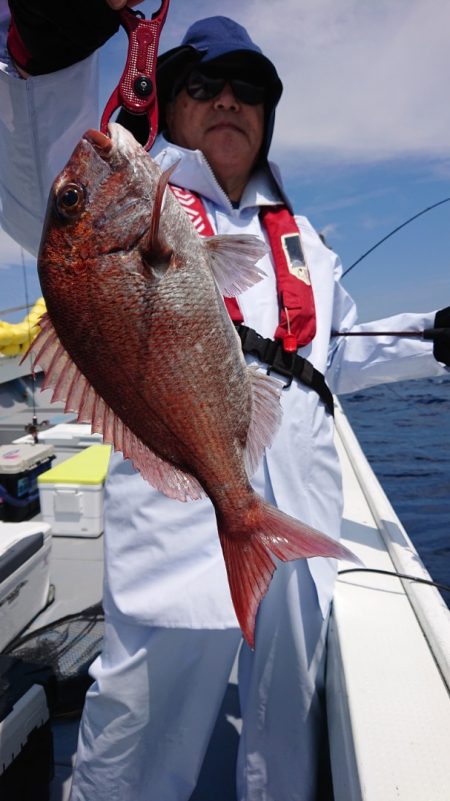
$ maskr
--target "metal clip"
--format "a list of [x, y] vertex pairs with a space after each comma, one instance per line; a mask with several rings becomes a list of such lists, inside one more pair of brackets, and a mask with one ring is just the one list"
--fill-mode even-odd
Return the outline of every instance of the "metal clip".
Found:
[[167, 15], [169, 0], [162, 0], [159, 10], [153, 14], [151, 19], [147, 20], [141, 12], [125, 7], [119, 13], [122, 25], [126, 30], [129, 41], [126, 65], [118, 85], [114, 90], [107, 103], [101, 119], [100, 130], [107, 135], [107, 127], [113, 113], [121, 107], [133, 114], [146, 116], [149, 127], [148, 138], [144, 148], [149, 150], [153, 144], [158, 130], [158, 112], [156, 86], [156, 69], [159, 39]]

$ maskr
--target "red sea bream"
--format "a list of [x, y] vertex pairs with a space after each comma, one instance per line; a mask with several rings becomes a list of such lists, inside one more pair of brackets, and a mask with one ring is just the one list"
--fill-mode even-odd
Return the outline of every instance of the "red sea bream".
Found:
[[40, 280], [49, 313], [31, 350], [46, 373], [45, 385], [54, 387], [53, 400], [65, 401], [66, 409], [77, 412], [79, 421], [88, 422], [131, 461], [149, 483], [170, 497], [184, 501], [208, 495], [214, 506], [233, 602], [244, 636], [253, 648], [256, 612], [276, 567], [272, 555], [284, 561], [308, 556], [352, 557], [345, 547], [274, 508], [253, 492], [249, 478], [276, 432], [280, 419], [279, 383], [254, 366], [247, 368], [233, 324], [226, 311], [222, 295], [234, 296], [262, 278], [256, 265], [266, 248], [253, 236], [220, 236], [202, 239], [167, 186], [171, 171], [163, 172], [125, 129], [113, 123], [109, 138], [93, 130], [86, 133], [52, 187], [38, 261]]

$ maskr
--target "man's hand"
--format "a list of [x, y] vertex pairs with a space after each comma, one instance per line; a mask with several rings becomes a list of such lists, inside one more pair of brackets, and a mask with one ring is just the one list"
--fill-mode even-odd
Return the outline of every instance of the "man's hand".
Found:
[[433, 353], [436, 360], [450, 367], [450, 306], [437, 312], [434, 323], [434, 327], [444, 329], [444, 330], [434, 335]]
[[[8, 36], [8, 49], [15, 64], [24, 76], [49, 73], [69, 66], [85, 58], [102, 45], [118, 30], [120, 22], [119, 15], [113, 10], [112, 4], [118, 0], [91, 0], [84, 2], [77, 0], [38, 0], [9, 0], [11, 15], [11, 24]], [[122, 6], [126, 4], [120, 0]]]

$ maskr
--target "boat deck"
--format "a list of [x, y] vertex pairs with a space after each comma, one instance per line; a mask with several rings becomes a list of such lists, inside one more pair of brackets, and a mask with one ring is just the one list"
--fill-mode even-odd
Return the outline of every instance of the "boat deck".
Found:
[[[377, 573], [355, 572], [338, 576], [330, 626], [327, 677], [327, 702], [333, 793], [325, 780], [319, 801], [448, 801], [450, 782], [450, 705], [447, 698], [450, 678], [450, 613], [434, 587]], [[343, 539], [369, 569], [412, 574], [421, 579], [430, 579], [414, 548], [366, 460], [339, 404], [336, 413], [336, 441], [342, 465], [345, 501]], [[102, 536], [92, 539], [54, 536], [52, 545], [51, 580], [55, 587], [55, 600], [32, 624], [37, 627], [100, 601], [102, 580]], [[234, 669], [198, 786], [190, 801], [236, 801], [233, 766], [239, 741], [240, 721], [236, 674]], [[53, 723], [56, 768], [50, 801], [67, 801], [76, 746], [78, 720], [60, 720]], [[9, 391], [7, 406], [0, 401], [0, 436], [22, 435], [24, 414], [30, 416], [29, 405]], [[54, 424], [63, 420], [60, 410], [47, 408], [43, 397], [39, 415]], [[59, 451], [59, 460], [71, 453]], [[355, 567], [343, 563], [339, 569]]]
[[[337, 583], [329, 634], [327, 701], [334, 794], [323, 789], [320, 801], [398, 801], [447, 800], [450, 783], [450, 706], [448, 702], [448, 687], [442, 677], [449, 667], [450, 634], [449, 613], [438, 592], [432, 587], [377, 573], [356, 572], [341, 575]], [[342, 411], [337, 409], [337, 443], [343, 468], [345, 499], [343, 537], [347, 545], [358, 554], [365, 566], [375, 570], [413, 572], [419, 577], [428, 576], [377, 481], [367, 473], [367, 465]], [[241, 724], [235, 670], [230, 682], [199, 785], [190, 801], [210, 801], [213, 786], [215, 801], [235, 801], [233, 768]], [[56, 617], [78, 609], [77, 598], [81, 579], [88, 603], [94, 603], [101, 573], [101, 539], [81, 542], [55, 537], [53, 553], [55, 583], [65, 582], [64, 600], [56, 598], [54, 607], [47, 614]], [[57, 766], [52, 801], [66, 801], [76, 743], [76, 722], [55, 724], [55, 749]], [[440, 642], [441, 650], [434, 654], [428, 645], [432, 639]], [[402, 555], [403, 562], [395, 568], [395, 551]], [[391, 555], [385, 541], [387, 535], [391, 543]], [[416, 596], [411, 600], [404, 586]], [[413, 604], [421, 610], [422, 622]], [[427, 624], [426, 608], [432, 617]]]

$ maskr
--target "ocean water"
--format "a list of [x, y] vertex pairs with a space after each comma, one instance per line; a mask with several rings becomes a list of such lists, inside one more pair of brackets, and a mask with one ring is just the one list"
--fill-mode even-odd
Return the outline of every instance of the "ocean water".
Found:
[[[433, 579], [450, 587], [450, 377], [381, 385], [353, 394], [340, 397], [341, 404], [377, 477]], [[441, 591], [446, 603], [450, 608], [450, 592]]]

